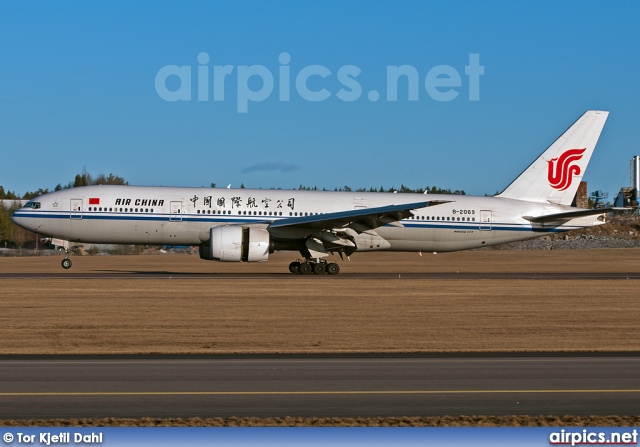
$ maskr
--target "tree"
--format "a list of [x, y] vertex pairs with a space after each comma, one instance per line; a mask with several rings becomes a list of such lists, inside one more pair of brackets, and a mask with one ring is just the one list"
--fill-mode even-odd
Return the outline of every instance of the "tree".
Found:
[[78, 187], [87, 186], [90, 184], [89, 181], [90, 179], [87, 178], [87, 174], [77, 174], [74, 180], [73, 187]]
[[11, 240], [10, 233], [10, 229], [12, 224], [10, 211], [6, 208], [3, 200], [0, 200], [0, 242], [10, 242]]
[[[9, 233], [9, 241], [22, 248], [26, 242], [34, 237], [34, 233], [29, 232], [29, 231], [17, 226], [10, 220]], [[20, 206], [16, 201], [9, 209], [10, 215], [20, 208]]]
[[5, 200], [3, 199], [11, 200], [15, 200], [19, 199], [15, 192], [11, 191], [5, 191], [5, 190], [1, 185], [0, 187], [0, 200]]
[[96, 178], [91, 180], [89, 176], [91, 186], [92, 185], [127, 185], [128, 183], [122, 177], [116, 176], [111, 172], [107, 177], [103, 174], [99, 174]]
[[24, 199], [29, 200], [42, 195], [46, 194], [50, 192], [48, 189], [44, 189], [40, 188], [36, 191], [32, 191], [34, 192], [27, 191], [24, 195], [23, 193], [22, 199]]

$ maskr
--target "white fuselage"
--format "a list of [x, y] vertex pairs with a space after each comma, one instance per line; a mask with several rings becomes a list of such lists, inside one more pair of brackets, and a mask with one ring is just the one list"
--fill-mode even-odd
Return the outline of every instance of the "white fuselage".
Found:
[[116, 244], [200, 245], [207, 242], [211, 227], [225, 225], [247, 225], [263, 228], [280, 219], [419, 202], [449, 202], [414, 210], [412, 217], [359, 234], [356, 238], [357, 251], [387, 250], [394, 251], [448, 251], [463, 250], [514, 241], [605, 223], [599, 215], [576, 218], [566, 223], [545, 226], [528, 221], [522, 216], [538, 216], [577, 210], [567, 206], [502, 198], [458, 195], [311, 191], [168, 187], [146, 187], [105, 185], [76, 188], [47, 194], [33, 200], [37, 205], [16, 211], [12, 219], [18, 224], [40, 234], [76, 242]]

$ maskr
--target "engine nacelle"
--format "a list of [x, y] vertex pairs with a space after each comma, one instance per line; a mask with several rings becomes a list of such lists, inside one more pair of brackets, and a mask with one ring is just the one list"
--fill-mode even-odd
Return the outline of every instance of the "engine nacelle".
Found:
[[231, 262], [256, 262], [267, 261], [270, 249], [270, 236], [268, 230], [236, 225], [229, 226], [219, 226], [210, 228], [210, 235], [209, 244], [199, 246], [199, 254], [201, 259]]

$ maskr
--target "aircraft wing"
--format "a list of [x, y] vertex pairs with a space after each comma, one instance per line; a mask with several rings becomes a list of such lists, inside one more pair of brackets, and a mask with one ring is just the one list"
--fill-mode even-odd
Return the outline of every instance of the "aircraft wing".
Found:
[[388, 224], [403, 226], [397, 222], [413, 215], [412, 210], [437, 205], [449, 202], [443, 201], [425, 201], [405, 204], [353, 210], [283, 219], [273, 222], [267, 228], [272, 233], [280, 233], [280, 230], [297, 229], [303, 229], [316, 231], [320, 230], [342, 228], [351, 228], [359, 233]]
[[625, 211], [628, 209], [618, 207], [616, 208], [612, 208], [592, 209], [573, 211], [540, 216], [521, 216], [525, 219], [531, 222], [538, 223], [549, 223], [563, 221], [568, 221], [572, 219], [593, 215], [603, 214], [616, 211]]

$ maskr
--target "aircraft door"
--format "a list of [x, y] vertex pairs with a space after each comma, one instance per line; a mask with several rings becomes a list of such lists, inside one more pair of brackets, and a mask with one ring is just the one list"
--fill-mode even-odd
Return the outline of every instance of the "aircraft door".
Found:
[[169, 220], [172, 221], [178, 222], [182, 221], [183, 206], [183, 202], [181, 201], [171, 201], [170, 204], [170, 216]]
[[82, 219], [82, 214], [83, 200], [81, 199], [71, 199], [70, 202], [70, 219]]
[[480, 224], [479, 229], [482, 230], [491, 230], [492, 226], [492, 211], [490, 210], [481, 210], [480, 213]]

